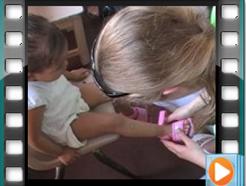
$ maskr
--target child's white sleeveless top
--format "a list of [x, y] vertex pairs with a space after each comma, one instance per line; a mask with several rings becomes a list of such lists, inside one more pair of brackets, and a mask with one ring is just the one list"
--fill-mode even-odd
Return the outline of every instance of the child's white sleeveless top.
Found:
[[[48, 135], [52, 137], [56, 138], [65, 134], [72, 121], [77, 118], [77, 115], [82, 112], [86, 112], [89, 111], [89, 107], [85, 101], [81, 97], [80, 89], [74, 86], [62, 75], [56, 80], [51, 82], [29, 81], [28, 84], [28, 110], [30, 110], [41, 106], [45, 106], [45, 110], [42, 123], [42, 131]], [[64, 143], [66, 142], [61, 141], [57, 142]]]

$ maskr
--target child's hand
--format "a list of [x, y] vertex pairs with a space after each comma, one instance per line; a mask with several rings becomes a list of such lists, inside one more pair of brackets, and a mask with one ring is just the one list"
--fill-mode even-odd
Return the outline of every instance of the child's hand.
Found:
[[89, 70], [82, 68], [74, 70], [73, 70], [69, 72], [68, 71], [65, 75], [67, 74], [67, 78], [70, 80], [75, 81], [81, 81], [85, 79], [90, 73]]
[[173, 142], [166, 140], [162, 140], [162, 142], [167, 148], [168, 149], [175, 154], [180, 158], [191, 162], [196, 164], [203, 168], [205, 168], [205, 154], [202, 150], [199, 145], [186, 136], [182, 131], [177, 132], [177, 133], [182, 141], [184, 142], [184, 145], [177, 144]]
[[70, 164], [77, 159], [80, 155], [80, 154], [77, 149], [73, 149], [68, 147], [65, 147], [62, 154], [59, 156], [58, 157], [59, 161], [61, 161], [64, 165], [68, 165]]

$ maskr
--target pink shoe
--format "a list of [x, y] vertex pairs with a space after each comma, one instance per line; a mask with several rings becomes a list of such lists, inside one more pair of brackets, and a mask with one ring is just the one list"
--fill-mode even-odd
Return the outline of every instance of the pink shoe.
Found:
[[[171, 137], [173, 141], [178, 142], [180, 142], [181, 139], [177, 136], [177, 132], [176, 134], [177, 129], [181, 129], [182, 130], [184, 129], [184, 125], [185, 119], [183, 120], [177, 121], [172, 123], [171, 126], [172, 124], [172, 133]], [[167, 112], [164, 110], [160, 111], [159, 114], [158, 125], [160, 125], [160, 126], [164, 124], [165, 124], [165, 123], [167, 116]], [[194, 132], [194, 128], [191, 118], [186, 119], [188, 120], [190, 124], [190, 128], [188, 133], [187, 136], [192, 137]], [[165, 136], [161, 137], [161, 140], [169, 139], [169, 137], [168, 136]]]
[[165, 124], [167, 116], [167, 112], [164, 110], [163, 110], [159, 112], [158, 125], [160, 125], [160, 126], [164, 124]]
[[143, 108], [139, 107], [132, 107], [133, 111], [133, 114], [129, 116], [128, 117], [132, 119], [142, 121], [146, 121], [146, 122], [148, 121], [148, 117], [147, 110]]
[[[167, 111], [163, 110], [159, 112], [158, 125], [161, 126], [165, 124], [166, 123], [167, 115]], [[169, 136], [170, 135], [164, 135], [166, 136], [162, 136], [160, 137], [161, 141], [164, 140], [168, 140], [173, 137]]]

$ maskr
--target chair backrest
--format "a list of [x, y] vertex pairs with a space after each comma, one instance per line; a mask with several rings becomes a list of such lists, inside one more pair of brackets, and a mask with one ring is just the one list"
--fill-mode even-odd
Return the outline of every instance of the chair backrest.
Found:
[[[56, 157], [52, 157], [37, 151], [28, 145], [28, 167], [29, 167], [35, 170], [41, 171], [53, 169], [53, 168], [61, 166], [60, 162]], [[81, 155], [83, 155], [94, 151], [99, 148], [103, 146], [111, 143], [117, 140], [119, 136], [120, 135], [114, 134], [108, 134], [110, 135], [105, 135], [95, 138], [88, 140], [88, 143], [83, 147], [80, 150]], [[114, 110], [113, 105], [109, 102], [104, 104], [103, 104], [94, 109], [95, 112], [114, 112]]]

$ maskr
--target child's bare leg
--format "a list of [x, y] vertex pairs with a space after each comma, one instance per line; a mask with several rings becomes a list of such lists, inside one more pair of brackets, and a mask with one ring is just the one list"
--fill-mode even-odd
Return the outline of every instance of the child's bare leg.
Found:
[[96, 137], [105, 134], [115, 133], [127, 137], [160, 137], [171, 134], [172, 126], [170, 125], [165, 125], [161, 126], [154, 124], [130, 119], [120, 114], [104, 113], [94, 113], [88, 112], [86, 113], [82, 113], [77, 120], [72, 123], [71, 126], [75, 134], [79, 140], [83, 141], [84, 139]]
[[111, 134], [115, 133], [127, 137], [156, 137], [171, 134], [171, 125], [160, 126], [153, 124], [140, 121], [133, 120], [126, 117], [120, 114], [104, 113], [94, 113], [88, 112], [86, 113], [82, 113], [77, 120], [72, 123], [71, 126], [75, 134], [79, 140], [83, 141], [84, 139], [91, 138], [106, 134]]
[[94, 107], [103, 103], [110, 101], [110, 98], [105, 95], [94, 83], [86, 83], [82, 85], [81, 84], [80, 90], [82, 98], [86, 101], [89, 106], [93, 108]]

